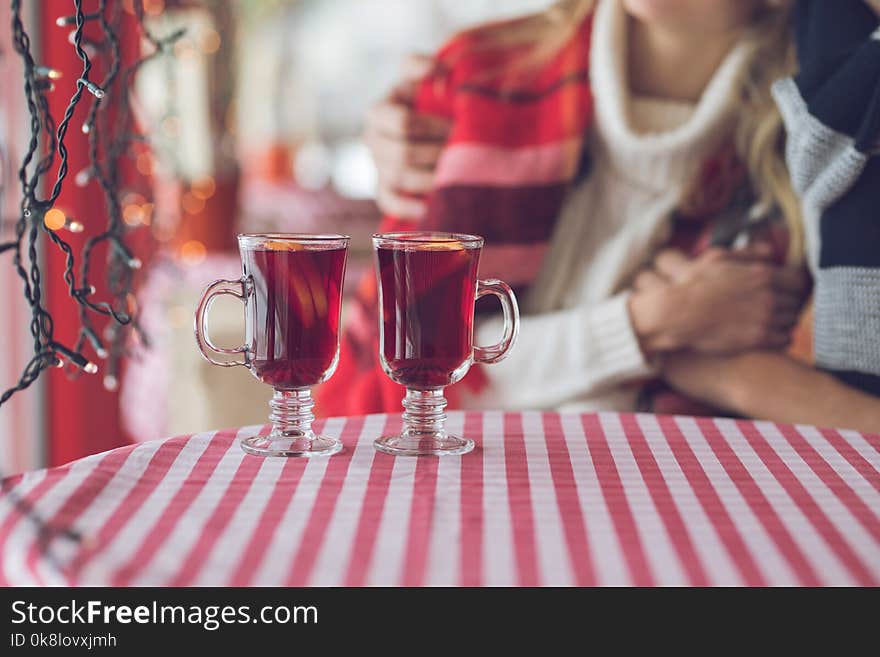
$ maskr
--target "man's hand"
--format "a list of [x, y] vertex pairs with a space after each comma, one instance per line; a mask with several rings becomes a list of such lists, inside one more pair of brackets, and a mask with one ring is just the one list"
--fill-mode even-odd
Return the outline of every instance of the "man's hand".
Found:
[[382, 211], [400, 218], [417, 220], [422, 217], [426, 209], [423, 197], [432, 189], [435, 168], [450, 129], [449, 121], [439, 117], [416, 113], [412, 108], [417, 82], [431, 71], [436, 62], [429, 57], [413, 55], [406, 59], [401, 82], [388, 95], [373, 106], [366, 117], [364, 139], [371, 151], [378, 171], [377, 203]]
[[707, 354], [728, 354], [753, 349], [778, 349], [788, 345], [792, 328], [797, 322], [808, 284], [806, 274], [800, 270], [774, 265], [767, 261], [768, 252], [765, 247], [757, 246], [740, 253], [719, 249], [710, 249], [692, 260], [677, 250], [665, 250], [658, 255], [651, 268], [641, 273], [634, 282], [634, 292], [630, 299], [630, 311], [635, 331], [646, 353], [650, 354], [688, 349]]

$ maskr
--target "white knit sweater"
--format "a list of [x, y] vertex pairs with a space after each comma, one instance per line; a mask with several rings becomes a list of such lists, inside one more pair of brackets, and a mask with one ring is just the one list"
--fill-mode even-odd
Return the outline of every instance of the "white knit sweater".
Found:
[[[655, 373], [639, 348], [627, 309], [627, 290], [634, 275], [670, 237], [670, 214], [699, 165], [718, 150], [733, 121], [735, 82], [749, 54], [747, 45], [736, 46], [724, 59], [695, 107], [661, 100], [632, 99], [628, 91], [626, 77], [626, 16], [618, 0], [600, 0], [596, 11], [590, 69], [596, 116], [589, 145], [592, 162], [591, 172], [584, 181], [570, 190], [553, 236], [545, 264], [527, 298], [520, 300], [522, 315], [519, 340], [506, 361], [484, 368], [490, 384], [480, 393], [464, 403], [475, 408], [555, 408], [569, 410], [633, 410], [638, 395], [638, 382]], [[501, 334], [501, 320], [493, 317], [478, 324], [475, 341], [482, 346], [496, 342]]]

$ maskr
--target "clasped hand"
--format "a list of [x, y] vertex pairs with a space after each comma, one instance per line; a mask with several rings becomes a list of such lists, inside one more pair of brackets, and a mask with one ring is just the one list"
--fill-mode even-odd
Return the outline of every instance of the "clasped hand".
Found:
[[738, 251], [712, 247], [693, 259], [671, 248], [660, 252], [649, 267], [636, 276], [629, 304], [634, 330], [647, 356], [684, 350], [720, 355], [755, 349], [780, 349], [789, 345], [791, 332], [797, 321], [809, 288], [809, 279], [804, 269], [776, 265], [771, 262], [772, 251], [767, 244], [757, 244]]

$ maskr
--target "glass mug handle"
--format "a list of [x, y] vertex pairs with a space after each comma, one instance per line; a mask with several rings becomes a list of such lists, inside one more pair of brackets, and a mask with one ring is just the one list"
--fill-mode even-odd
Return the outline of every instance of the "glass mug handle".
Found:
[[511, 288], [501, 280], [495, 279], [477, 280], [477, 287], [476, 300], [488, 295], [493, 295], [498, 298], [502, 306], [504, 327], [504, 333], [501, 341], [492, 346], [484, 347], [474, 346], [474, 362], [492, 364], [503, 360], [516, 340], [519, 330], [519, 313], [516, 298]]
[[[204, 358], [213, 364], [225, 367], [240, 366], [247, 366], [247, 346], [245, 345], [232, 349], [219, 347], [213, 344], [210, 338], [207, 325], [207, 321], [210, 309], [217, 297], [221, 295], [231, 295], [246, 303], [245, 286], [244, 278], [236, 281], [220, 279], [213, 282], [205, 288], [197, 308], [195, 315], [194, 331], [198, 347]], [[212, 358], [212, 354], [237, 354], [239, 353], [246, 354], [243, 360], [219, 361]]]

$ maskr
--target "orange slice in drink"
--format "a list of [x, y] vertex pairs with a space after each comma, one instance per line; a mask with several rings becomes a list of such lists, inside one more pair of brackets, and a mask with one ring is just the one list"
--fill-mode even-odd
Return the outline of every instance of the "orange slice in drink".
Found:
[[293, 241], [269, 240], [263, 243], [263, 245], [267, 250], [282, 251], [299, 251], [304, 249], [303, 245]]
[[420, 250], [433, 251], [465, 251], [465, 246], [460, 241], [454, 240], [450, 240], [448, 241], [443, 241], [424, 243], [419, 243], [418, 248]]

